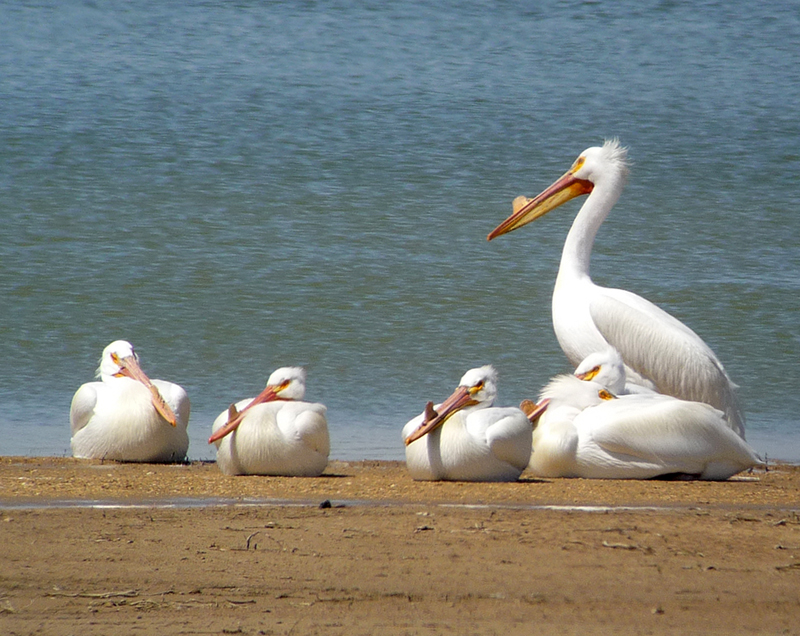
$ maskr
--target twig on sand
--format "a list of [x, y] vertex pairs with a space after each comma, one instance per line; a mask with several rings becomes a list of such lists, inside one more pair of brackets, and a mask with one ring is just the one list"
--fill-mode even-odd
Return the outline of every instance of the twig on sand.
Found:
[[246, 550], [250, 549], [251, 540], [258, 534], [259, 534], [259, 531], [255, 531], [248, 536], [246, 540]]
[[139, 591], [135, 589], [116, 592], [92, 593], [84, 592], [70, 593], [57, 591], [46, 593], [47, 596], [55, 597], [59, 596], [75, 598], [82, 598], [105, 599], [120, 597], [135, 597], [139, 595]]
[[776, 566], [775, 569], [781, 571], [800, 570], [800, 562], [794, 562], [786, 565]]
[[650, 554], [654, 552], [653, 548], [647, 547], [643, 547], [637, 544], [611, 543], [603, 540], [602, 546], [608, 548], [630, 550], [639, 550], [645, 553]]
[[[247, 536], [244, 548], [231, 548], [232, 551], [249, 551], [251, 547], [251, 542], [254, 537], [260, 533], [260, 531], [256, 531]], [[253, 550], [257, 549], [257, 544], [253, 544]]]

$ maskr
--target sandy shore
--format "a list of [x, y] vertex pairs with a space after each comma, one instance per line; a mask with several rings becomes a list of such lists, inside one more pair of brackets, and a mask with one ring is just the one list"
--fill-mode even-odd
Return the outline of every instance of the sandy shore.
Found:
[[689, 634], [800, 633], [800, 468], [781, 465], [722, 483], [523, 479], [511, 484], [413, 483], [399, 462], [332, 462], [322, 478], [225, 477], [212, 462], [173, 466], [102, 463], [69, 459], [0, 457], [0, 535], [3, 539], [0, 591], [0, 633], [7, 634], [395, 634]]

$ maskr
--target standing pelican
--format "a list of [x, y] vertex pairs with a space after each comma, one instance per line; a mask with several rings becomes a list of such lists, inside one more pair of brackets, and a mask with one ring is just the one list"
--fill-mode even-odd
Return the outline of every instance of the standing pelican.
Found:
[[530, 457], [532, 427], [522, 411], [516, 408], [491, 408], [497, 394], [497, 374], [492, 366], [487, 365], [467, 372], [462, 378], [455, 392], [443, 403], [435, 407], [429, 402], [424, 412], [411, 420], [404, 427], [402, 433], [406, 446], [406, 463], [412, 478], [416, 480], [482, 481], [512, 481], [518, 478], [527, 465]]
[[240, 401], [218, 416], [212, 426], [213, 433], [208, 442], [217, 445], [217, 462], [222, 472], [232, 475], [248, 475], [319, 476], [327, 465], [330, 445], [325, 405], [304, 402], [306, 373], [301, 367], [282, 367], [272, 373], [263, 392], [256, 397]]
[[623, 396], [617, 399], [601, 385], [592, 381], [583, 381], [571, 375], [557, 376], [543, 390], [539, 404], [540, 415], [532, 437], [533, 451], [528, 469], [540, 476], [621, 479], [645, 479], [670, 475], [709, 480], [722, 480], [761, 463], [753, 449], [727, 425], [723, 413], [705, 403], [685, 401], [659, 394]]
[[136, 462], [179, 462], [185, 459], [189, 443], [187, 428], [190, 412], [190, 402], [184, 389], [176, 384], [156, 379], [151, 381], [141, 369], [138, 356], [129, 342], [118, 340], [108, 345], [103, 352], [98, 373], [101, 381], [83, 384], [74, 395], [71, 406], [70, 419], [72, 436], [71, 443], [74, 457]]
[[576, 217], [565, 242], [552, 300], [553, 324], [558, 341], [570, 362], [575, 366], [590, 353], [612, 346], [623, 356], [629, 381], [651, 387], [662, 393], [688, 400], [705, 402], [724, 411], [730, 428], [744, 438], [744, 420], [735, 391], [736, 387], [711, 349], [688, 327], [650, 302], [628, 291], [601, 287], [594, 284], [589, 275], [591, 250], [598, 230], [622, 192], [628, 172], [626, 149], [613, 139], [600, 147], [589, 148], [580, 155], [567, 173], [531, 201], [521, 197], [515, 200], [515, 212], [488, 235], [489, 240], [523, 226], [578, 195], [589, 195]]

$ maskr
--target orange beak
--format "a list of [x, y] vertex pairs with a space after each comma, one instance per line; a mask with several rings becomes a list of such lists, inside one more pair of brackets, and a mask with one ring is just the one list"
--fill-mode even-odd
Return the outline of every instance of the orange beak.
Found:
[[519, 196], [514, 202], [514, 212], [488, 235], [487, 241], [519, 228], [533, 221], [577, 196], [590, 193], [594, 186], [590, 181], [576, 178], [573, 174], [573, 168], [533, 199], [529, 200]]
[[420, 426], [405, 439], [405, 444], [408, 445], [434, 430], [445, 422], [452, 415], [463, 408], [479, 403], [472, 399], [472, 394], [469, 387], [459, 386], [449, 398], [440, 405], [438, 413], [433, 409], [430, 403], [426, 406], [425, 415]]
[[143, 371], [135, 357], [131, 356], [121, 358], [115, 354], [111, 354], [114, 361], [120, 368], [120, 370], [115, 377], [127, 377], [142, 383], [151, 391], [151, 398], [153, 405], [159, 414], [172, 426], [176, 426], [176, 416], [170, 407], [163, 398], [157, 388]]
[[227, 423], [211, 435], [207, 443], [211, 444], [236, 430], [241, 423], [247, 411], [258, 404], [274, 401], [279, 399], [279, 394], [288, 384], [288, 382], [282, 385], [276, 386], [269, 385], [239, 413], [232, 404], [229, 410], [229, 418]]
[[520, 409], [524, 412], [534, 428], [537, 426], [539, 418], [541, 417], [548, 407], [550, 400], [546, 398], [535, 403], [529, 400], [524, 400], [520, 405]]

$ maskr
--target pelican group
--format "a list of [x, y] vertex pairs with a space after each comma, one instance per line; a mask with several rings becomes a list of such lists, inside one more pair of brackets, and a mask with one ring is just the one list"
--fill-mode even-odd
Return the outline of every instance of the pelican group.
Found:
[[237, 402], [217, 417], [212, 426], [213, 433], [208, 441], [217, 446], [217, 463], [223, 473], [235, 475], [319, 476], [327, 466], [330, 445], [325, 406], [321, 404], [304, 402], [306, 373], [301, 367], [282, 367], [273, 372], [268, 379], [266, 388], [256, 397]]
[[83, 384], [74, 395], [70, 408], [71, 444], [74, 457], [136, 462], [177, 462], [185, 459], [189, 443], [187, 428], [190, 412], [190, 402], [184, 389], [177, 384], [156, 379], [151, 381], [141, 368], [138, 357], [129, 341], [119, 340], [111, 343], [104, 349], [98, 371], [100, 381]]
[[709, 346], [688, 327], [644, 298], [625, 290], [600, 287], [592, 282], [589, 271], [592, 247], [598, 230], [622, 192], [628, 174], [627, 151], [614, 140], [584, 151], [564, 175], [533, 199], [517, 198], [513, 213], [488, 235], [489, 240], [528, 224], [576, 196], [584, 195], [588, 197], [575, 218], [564, 245], [552, 299], [552, 316], [556, 336], [569, 361], [576, 366], [588, 355], [611, 346], [621, 353], [629, 382], [642, 385], [681, 399], [708, 403], [724, 412], [728, 427], [744, 438], [744, 420], [735, 391], [736, 387]]
[[424, 412], [411, 420], [404, 427], [402, 433], [406, 446], [406, 464], [408, 470], [414, 480], [487, 481], [512, 481], [518, 479], [530, 460], [532, 426], [521, 409], [491, 407], [497, 395], [497, 374], [492, 366], [487, 365], [467, 371], [454, 392], [445, 402], [435, 406], [429, 402]]
[[[590, 277], [591, 251], [599, 229], [622, 193], [628, 174], [627, 150], [614, 140], [585, 150], [566, 173], [533, 199], [516, 198], [512, 214], [488, 235], [489, 240], [524, 226], [577, 196], [588, 194], [565, 240], [552, 298], [552, 317], [556, 337], [576, 373], [556, 378], [546, 388], [538, 405], [527, 401], [519, 408], [492, 407], [497, 394], [497, 373], [490, 364], [467, 371], [452, 396], [436, 406], [431, 402], [402, 428], [407, 467], [414, 480], [512, 481], [528, 467], [541, 476], [644, 478], [673, 474], [705, 479], [723, 479], [761, 462], [745, 441], [745, 423], [733, 382], [710, 347], [687, 326], [644, 298], [625, 290], [597, 286]], [[181, 461], [187, 456], [189, 399], [177, 384], [147, 378], [130, 343], [116, 340], [105, 348], [98, 373], [101, 381], [82, 385], [73, 398], [70, 415], [74, 456], [145, 462]], [[233, 404], [215, 419], [209, 441], [217, 447], [217, 464], [225, 474], [319, 476], [327, 465], [330, 447], [325, 405], [304, 402], [306, 373], [300, 367], [283, 367], [272, 373], [262, 394]]]

